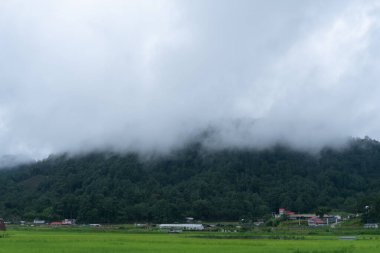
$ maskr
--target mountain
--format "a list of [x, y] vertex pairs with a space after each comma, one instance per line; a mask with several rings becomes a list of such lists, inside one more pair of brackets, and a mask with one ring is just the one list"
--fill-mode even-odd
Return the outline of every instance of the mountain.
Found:
[[203, 220], [222, 220], [255, 219], [267, 216], [281, 207], [298, 212], [309, 212], [321, 207], [352, 212], [361, 212], [366, 205], [380, 208], [380, 142], [366, 138], [352, 140], [348, 146], [342, 150], [322, 149], [318, 155], [293, 150], [284, 146], [277, 146], [267, 150], [237, 149], [228, 149], [215, 151], [207, 150], [198, 143], [191, 144], [166, 156], [147, 159], [133, 153], [122, 155], [108, 152], [96, 153], [73, 157], [66, 155], [53, 156], [40, 162], [0, 171], [0, 215], [9, 220], [32, 220], [37, 217], [41, 219], [52, 220], [66, 218], [76, 218], [81, 222], [118, 223], [125, 222], [168, 222], [179, 221], [189, 216]]

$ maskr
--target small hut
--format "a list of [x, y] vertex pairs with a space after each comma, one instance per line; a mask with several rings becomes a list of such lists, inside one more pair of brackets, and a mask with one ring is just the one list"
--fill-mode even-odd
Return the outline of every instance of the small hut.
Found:
[[3, 219], [1, 217], [0, 220], [0, 231], [5, 231], [6, 229], [5, 223]]

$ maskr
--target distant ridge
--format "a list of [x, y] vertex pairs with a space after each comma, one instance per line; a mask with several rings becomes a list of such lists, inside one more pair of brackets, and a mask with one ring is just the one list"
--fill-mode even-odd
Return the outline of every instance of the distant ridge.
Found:
[[241, 149], [207, 150], [199, 143], [195, 142], [166, 156], [158, 156], [154, 158], [141, 158], [138, 154], [132, 153], [122, 155], [109, 152], [100, 152], [74, 157], [66, 155], [55, 155], [38, 162], [19, 166], [13, 169], [0, 171], [0, 212], [6, 220], [32, 220], [36, 218], [47, 220], [59, 220], [65, 218], [76, 218], [79, 222], [96, 223], [157, 222], [164, 223], [184, 221], [186, 216], [202, 220], [254, 220], [268, 217], [280, 207], [297, 212], [309, 212], [321, 207], [353, 213], [363, 212], [362, 207], [380, 202], [380, 143], [369, 138], [353, 140], [342, 150], [325, 148], [317, 155], [293, 150], [285, 146], [278, 146], [264, 150]]

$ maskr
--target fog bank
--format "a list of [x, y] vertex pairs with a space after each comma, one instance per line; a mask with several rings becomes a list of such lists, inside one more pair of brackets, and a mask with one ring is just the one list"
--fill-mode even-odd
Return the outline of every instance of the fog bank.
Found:
[[20, 155], [40, 159], [52, 153], [90, 151], [96, 149], [107, 149], [115, 151], [145, 151], [165, 152], [180, 147], [203, 131], [213, 128], [213, 135], [205, 141], [209, 147], [243, 147], [264, 148], [279, 143], [286, 143], [297, 149], [318, 149], [327, 145], [340, 146], [351, 136], [380, 138], [380, 85], [380, 49], [380, 6], [378, 1], [186, 1], [145, 0], [141, 1], [101, 0], [30, 1], [2, 0], [0, 7], [0, 155]]

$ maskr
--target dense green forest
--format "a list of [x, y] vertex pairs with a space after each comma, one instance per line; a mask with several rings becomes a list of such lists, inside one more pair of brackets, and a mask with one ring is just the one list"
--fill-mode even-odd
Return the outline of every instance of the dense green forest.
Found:
[[0, 171], [0, 215], [7, 220], [32, 220], [37, 217], [41, 219], [54, 220], [65, 218], [76, 218], [81, 222], [117, 223], [122, 222], [165, 222], [180, 221], [189, 216], [203, 220], [224, 220], [255, 219], [267, 216], [281, 207], [298, 212], [309, 212], [321, 207], [355, 213], [363, 212], [364, 206], [369, 206], [365, 213], [373, 220], [380, 220], [380, 142], [367, 138], [352, 140], [348, 146], [342, 150], [324, 149], [317, 154], [296, 151], [280, 145], [268, 150], [228, 149], [215, 151], [205, 150], [199, 143], [194, 143], [169, 155], [155, 158], [143, 159], [136, 154], [95, 153], [73, 157], [66, 155], [52, 156], [45, 160], [32, 164]]

